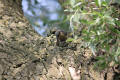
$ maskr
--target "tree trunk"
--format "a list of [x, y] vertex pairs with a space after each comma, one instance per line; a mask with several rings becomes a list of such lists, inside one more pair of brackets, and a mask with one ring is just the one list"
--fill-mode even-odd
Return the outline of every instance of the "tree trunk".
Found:
[[[39, 53], [39, 48], [41, 43], [40, 38], [41, 40], [41, 36], [40, 36], [33, 30], [31, 26], [23, 15], [21, 4], [21, 0], [0, 0], [0, 80], [38, 80], [36, 76], [42, 74], [42, 69], [44, 69], [44, 67], [43, 63], [37, 55], [37, 57], [33, 54], [35, 53]], [[36, 64], [37, 61], [42, 63]]]
[[[98, 72], [93, 70], [93, 66], [92, 65], [88, 65], [88, 61], [91, 57], [90, 56], [91, 52], [87, 50], [87, 51], [83, 48], [79, 47], [81, 46], [80, 41], [76, 43], [71, 43], [66, 47], [60, 47], [56, 46], [56, 40], [54, 36], [46, 37], [47, 38], [42, 37], [35, 32], [29, 23], [24, 16], [22, 11], [21, 2], [23, 0], [0, 0], [0, 80], [73, 80], [71, 79], [75, 80], [72, 75], [72, 74], [68, 72], [73, 69], [74, 70], [74, 67], [78, 67], [74, 72], [76, 73], [76, 71], [81, 70], [78, 76], [82, 79], [80, 80], [104, 80], [104, 75]], [[84, 51], [84, 57], [82, 54]], [[80, 79], [75, 79], [78, 80]]]

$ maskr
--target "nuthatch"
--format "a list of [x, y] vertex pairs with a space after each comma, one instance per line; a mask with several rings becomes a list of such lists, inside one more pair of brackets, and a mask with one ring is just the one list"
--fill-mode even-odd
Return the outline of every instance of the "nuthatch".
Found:
[[65, 42], [67, 39], [67, 32], [66, 32], [62, 30], [57, 30], [55, 33], [57, 40], [56, 45], [58, 45], [59, 47], [60, 42]]
[[54, 28], [54, 30], [53, 28], [50, 32], [51, 34], [55, 34], [56, 35], [56, 39], [57, 39], [56, 45], [59, 46], [61, 42], [65, 42], [66, 41], [68, 37], [73, 37], [73, 36], [72, 32], [67, 32], [63, 30]]

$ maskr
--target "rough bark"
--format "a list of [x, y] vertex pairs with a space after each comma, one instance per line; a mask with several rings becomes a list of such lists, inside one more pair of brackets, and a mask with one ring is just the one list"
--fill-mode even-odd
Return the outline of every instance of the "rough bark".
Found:
[[[80, 70], [79, 77], [80, 75], [81, 80], [104, 80], [105, 78], [104, 74], [97, 71], [93, 69], [93, 65], [91, 63], [90, 65], [91, 52], [88, 50], [82, 47], [81, 40], [79, 39], [75, 41], [77, 42], [70, 43], [65, 47], [60, 47], [56, 46], [56, 40], [55, 36], [51, 35], [51, 36], [45, 38], [37, 34], [23, 15], [21, 5], [21, 0], [0, 0], [0, 80], [72, 80], [72, 78], [70, 74], [68, 69], [70, 66], [75, 67], [76, 70]], [[110, 80], [111, 79], [112, 80], [112, 78], [108, 79]]]

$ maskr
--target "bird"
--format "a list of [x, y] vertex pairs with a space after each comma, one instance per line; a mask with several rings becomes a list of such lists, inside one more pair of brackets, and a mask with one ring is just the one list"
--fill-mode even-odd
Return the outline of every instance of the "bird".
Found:
[[50, 31], [50, 34], [54, 34], [55, 35], [57, 40], [56, 45], [59, 46], [63, 43], [65, 43], [64, 45], [66, 45], [66, 42], [65, 44], [66, 40], [70, 37], [72, 37], [73, 39], [74, 36], [72, 32], [70, 32], [60, 29], [56, 28], [52, 28]]
[[55, 35], [56, 35], [56, 39], [57, 39], [56, 45], [59, 46], [60, 42], [65, 42], [67, 40], [68, 34], [68, 33], [62, 30], [56, 30]]

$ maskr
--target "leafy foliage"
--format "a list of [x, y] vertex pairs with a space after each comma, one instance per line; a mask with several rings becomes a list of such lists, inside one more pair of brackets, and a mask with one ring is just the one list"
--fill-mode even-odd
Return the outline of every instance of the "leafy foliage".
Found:
[[115, 6], [111, 6], [110, 3], [113, 3], [109, 0], [75, 0], [70, 0], [69, 2], [65, 3], [67, 6], [67, 7], [64, 11], [67, 13], [69, 13], [67, 18], [70, 22], [70, 26], [74, 31], [79, 28], [84, 27], [82, 31], [82, 38], [88, 46], [92, 51], [94, 56], [99, 55], [102, 53], [106, 53], [103, 55], [98, 57], [98, 63], [96, 65], [101, 67], [103, 69], [108, 66], [111, 62], [118, 63], [119, 63], [120, 57], [120, 42], [119, 44], [120, 38], [120, 15], [119, 7], [115, 8]]

